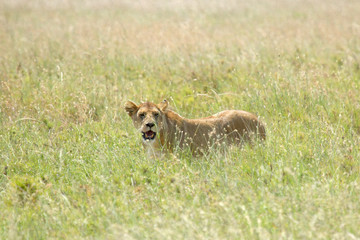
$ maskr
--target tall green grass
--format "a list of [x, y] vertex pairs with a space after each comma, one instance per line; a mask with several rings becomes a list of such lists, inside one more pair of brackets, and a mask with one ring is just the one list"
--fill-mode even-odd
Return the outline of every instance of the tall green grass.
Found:
[[[360, 100], [360, 1], [252, 1], [246, 2], [190, 1], [122, 2], [100, 1], [0, 1], [0, 141], [0, 239], [280, 239], [360, 239], [360, 162]], [[140, 143], [140, 138], [122, 107], [126, 100], [158, 102], [168, 98], [173, 109], [188, 118], [202, 117], [226, 109], [240, 109], [256, 113], [266, 125], [267, 139], [264, 144], [239, 148], [231, 147], [224, 153], [212, 151], [204, 157], [194, 158], [185, 151], [177, 151], [160, 159], [148, 159]]]

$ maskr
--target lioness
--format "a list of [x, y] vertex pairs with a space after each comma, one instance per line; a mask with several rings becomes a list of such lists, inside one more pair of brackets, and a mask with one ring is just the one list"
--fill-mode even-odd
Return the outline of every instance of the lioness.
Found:
[[125, 105], [125, 110], [132, 119], [134, 125], [141, 133], [144, 147], [150, 155], [159, 156], [162, 149], [167, 149], [171, 151], [177, 146], [181, 148], [189, 147], [194, 154], [204, 153], [209, 147], [221, 144], [241, 143], [250, 140], [252, 135], [257, 136], [264, 140], [266, 136], [264, 126], [255, 115], [245, 111], [235, 110], [226, 110], [211, 116], [199, 119], [186, 119], [173, 111], [168, 109], [168, 102], [165, 100], [159, 104], [148, 102], [142, 103], [138, 105], [131, 101], [127, 101]]

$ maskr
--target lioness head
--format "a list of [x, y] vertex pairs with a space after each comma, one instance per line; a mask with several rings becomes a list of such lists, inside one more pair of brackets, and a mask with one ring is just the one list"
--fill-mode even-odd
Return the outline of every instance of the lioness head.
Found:
[[124, 107], [129, 116], [132, 118], [134, 126], [141, 132], [144, 143], [150, 143], [155, 140], [159, 132], [164, 126], [164, 113], [169, 103], [165, 100], [159, 104], [155, 104], [150, 102], [142, 103], [138, 105], [131, 101], [127, 101]]

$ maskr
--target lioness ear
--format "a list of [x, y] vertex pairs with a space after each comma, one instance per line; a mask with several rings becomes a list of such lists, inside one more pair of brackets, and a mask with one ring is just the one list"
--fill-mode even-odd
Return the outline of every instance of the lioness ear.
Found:
[[132, 116], [134, 112], [135, 113], [138, 109], [138, 106], [133, 102], [131, 101], [127, 101], [124, 106], [125, 109], [129, 116]]
[[158, 107], [159, 107], [161, 111], [165, 111], [168, 106], [168, 102], [165, 98], [159, 105], [158, 103]]

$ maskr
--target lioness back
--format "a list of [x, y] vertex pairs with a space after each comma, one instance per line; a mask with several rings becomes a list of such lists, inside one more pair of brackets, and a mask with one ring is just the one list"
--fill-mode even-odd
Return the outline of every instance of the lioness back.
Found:
[[246, 140], [253, 134], [257, 134], [263, 141], [266, 138], [265, 129], [263, 125], [254, 114], [245, 111], [237, 110], [226, 110], [215, 115], [220, 119], [222, 119], [223, 124], [222, 126], [226, 134], [230, 135], [229, 138], [235, 138], [235, 140], [239, 137]]
[[264, 141], [266, 137], [264, 127], [262, 124], [254, 114], [245, 111], [235, 110], [226, 110], [208, 117], [197, 119], [189, 119], [184, 125], [184, 132], [186, 132], [188, 137], [188, 141], [184, 140], [187, 143], [194, 148], [205, 148], [216, 143], [241, 143], [245, 141], [249, 141], [252, 136], [256, 137], [257, 136]]

